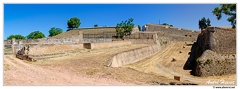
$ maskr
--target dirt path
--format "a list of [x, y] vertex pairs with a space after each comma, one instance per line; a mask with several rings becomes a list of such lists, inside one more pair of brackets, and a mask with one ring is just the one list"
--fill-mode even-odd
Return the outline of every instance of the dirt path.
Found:
[[101, 78], [93, 77], [91, 78], [87, 76], [76, 74], [73, 73], [63, 69], [61, 71], [56, 68], [56, 69], [53, 68], [49, 69], [43, 68], [40, 66], [32, 65], [24, 62], [12, 56], [4, 56], [4, 64], [8, 65], [9, 69], [4, 70], [4, 85], [130, 85], [125, 83], [117, 81], [113, 79]]
[[[190, 52], [191, 46], [187, 46], [186, 47], [185, 42], [175, 42], [173, 43], [172, 43], [163, 50], [155, 55], [133, 64], [125, 66], [136, 70], [141, 71], [145, 73], [152, 73], [166, 77], [170, 79], [174, 79], [174, 76], [181, 76], [181, 81], [188, 81], [199, 84], [205, 84], [207, 81], [217, 79], [221, 79], [235, 81], [234, 79], [235, 75], [218, 76], [206, 77], [198, 77], [190, 75], [190, 70], [183, 70], [183, 66], [185, 63], [188, 57], [189, 57], [188, 52]], [[177, 61], [172, 61], [173, 59], [173, 58]], [[180, 52], [181, 50], [181, 54]]]

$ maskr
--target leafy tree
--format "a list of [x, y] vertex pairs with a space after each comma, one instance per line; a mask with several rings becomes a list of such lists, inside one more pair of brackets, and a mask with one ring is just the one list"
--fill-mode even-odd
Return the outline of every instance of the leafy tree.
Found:
[[210, 22], [211, 24], [211, 22], [209, 18], [208, 18], [206, 22], [207, 24], [207, 26], [211, 26]]
[[168, 25], [171, 27], [173, 27], [173, 25]]
[[94, 24], [94, 27], [98, 27], [98, 24]]
[[141, 28], [139, 24], [138, 27], [139, 31], [141, 31]]
[[169, 25], [167, 23], [163, 23], [162, 25]]
[[11, 36], [7, 37], [7, 40], [11, 40], [12, 38], [19, 39], [25, 39], [25, 37], [21, 35], [17, 35], [19, 34], [15, 35], [9, 35]]
[[79, 27], [81, 23], [79, 18], [75, 17], [71, 18], [71, 19], [67, 21], [67, 23], [69, 30], [71, 30]]
[[218, 18], [216, 19], [220, 20], [222, 16], [222, 13], [226, 15], [231, 16], [227, 19], [230, 23], [231, 21], [232, 28], [236, 28], [236, 4], [221, 4], [220, 7], [215, 7], [213, 11], [211, 12]]
[[27, 37], [27, 39], [35, 39], [44, 38], [45, 36], [42, 32], [38, 31], [33, 31], [35, 32], [31, 32]]
[[49, 30], [49, 36], [54, 36], [59, 34], [62, 33], [62, 29], [61, 28], [57, 28], [53, 27]]
[[207, 26], [211, 26], [210, 22], [211, 24], [211, 22], [209, 18], [206, 20], [206, 18], [204, 17], [200, 20], [199, 21], [199, 25], [198, 23], [200, 30], [201, 28], [201, 30], [206, 28]]
[[118, 23], [115, 29], [116, 29], [116, 32], [119, 38], [120, 36], [121, 38], [125, 35], [130, 35], [132, 31], [132, 30], [134, 27], [133, 20], [135, 19], [132, 18], [127, 19], [129, 20], [123, 21], [120, 23]]

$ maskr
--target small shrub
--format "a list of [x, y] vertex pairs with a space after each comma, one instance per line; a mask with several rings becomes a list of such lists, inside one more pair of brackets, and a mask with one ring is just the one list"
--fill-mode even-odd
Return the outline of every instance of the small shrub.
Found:
[[200, 58], [199, 56], [196, 60], [196, 62], [197, 64]]
[[213, 61], [211, 59], [207, 59], [204, 63], [204, 65], [209, 64]]

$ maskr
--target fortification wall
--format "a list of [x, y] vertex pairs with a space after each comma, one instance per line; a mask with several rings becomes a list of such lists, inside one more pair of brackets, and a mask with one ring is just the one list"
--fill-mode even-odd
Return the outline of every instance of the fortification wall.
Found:
[[95, 49], [108, 48], [122, 46], [126, 45], [130, 45], [132, 43], [129, 41], [112, 41], [114, 42], [110, 42], [96, 43], [86, 43], [82, 44], [84, 45], [84, 48], [91, 49]]
[[236, 56], [236, 31], [232, 29], [227, 29], [215, 27], [209, 27], [205, 29], [207, 30], [203, 30], [201, 34], [200, 33], [197, 40], [198, 41], [194, 43], [191, 50], [190, 56], [184, 66], [184, 69], [191, 70], [193, 75], [201, 76], [205, 76], [220, 75], [227, 74], [236, 73], [235, 68], [236, 70], [236, 59], [235, 54]]
[[156, 53], [160, 50], [160, 47], [159, 46], [155, 44], [156, 45], [153, 45], [146, 47], [135, 49], [119, 53], [113, 56], [109, 61], [107, 65], [107, 66], [114, 67], [118, 67], [129, 64], [134, 63], [141, 60], [146, 58], [150, 56], [155, 54]]
[[205, 76], [220, 75], [231, 74], [235, 74], [236, 72], [236, 58], [235, 54], [222, 55], [217, 53], [210, 50], [206, 50], [197, 60], [196, 70], [194, 74], [197, 76]]
[[112, 40], [112, 38], [84, 38], [82, 42], [80, 43], [94, 43], [107, 42], [111, 42]]
[[66, 51], [71, 50], [83, 49], [83, 44], [74, 44], [76, 45], [72, 44], [70, 45], [38, 45], [30, 47], [29, 48], [29, 53], [27, 54], [31, 55], [35, 55], [48, 54], [62, 52]]
[[124, 40], [129, 41], [130, 41], [134, 44], [157, 44], [158, 40], [158, 37], [156, 32], [138, 32], [136, 33], [135, 33], [129, 36], [125, 36], [124, 39]]
[[167, 27], [163, 25], [157, 25], [151, 24], [147, 24], [147, 28], [149, 28], [145, 31], [150, 32], [157, 32], [158, 34], [158, 36], [162, 36], [168, 39], [168, 41], [196, 41], [197, 39], [197, 37], [200, 32], [191, 30], [188, 30], [180, 28]]

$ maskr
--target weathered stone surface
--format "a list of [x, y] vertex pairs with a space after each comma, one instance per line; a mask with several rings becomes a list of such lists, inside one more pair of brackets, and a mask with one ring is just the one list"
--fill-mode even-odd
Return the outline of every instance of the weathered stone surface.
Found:
[[226, 74], [231, 74], [236, 73], [236, 56], [235, 58], [236, 52], [236, 30], [232, 29], [227, 29], [215, 27], [209, 27], [204, 30], [198, 36], [197, 42], [194, 43], [191, 49], [190, 56], [186, 62], [183, 68], [183, 69], [188, 70], [192, 70], [192, 72], [191, 72], [193, 75], [202, 76], [221, 75]]
[[236, 59], [235, 55], [230, 54], [226, 55], [221, 55], [217, 53], [210, 50], [206, 50], [201, 56], [202, 57], [200, 57], [196, 60], [197, 64], [196, 68], [195, 75], [200, 76], [208, 76], [217, 75], [232, 74], [236, 73]]
[[109, 61], [107, 65], [107, 66], [114, 67], [118, 67], [129, 64], [134, 63], [141, 60], [146, 58], [150, 56], [155, 54], [156, 53], [160, 50], [160, 47], [159, 46], [155, 44], [156, 45], [153, 45], [141, 48], [135, 49], [128, 51], [119, 53], [113, 56]]

